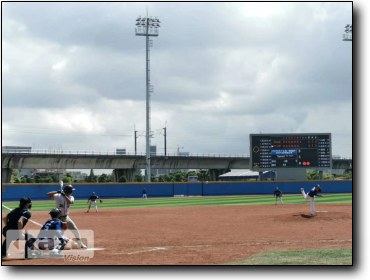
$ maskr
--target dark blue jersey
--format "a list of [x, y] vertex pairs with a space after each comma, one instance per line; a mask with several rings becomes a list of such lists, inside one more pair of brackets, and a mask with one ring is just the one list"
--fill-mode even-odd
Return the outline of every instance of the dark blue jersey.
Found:
[[61, 232], [62, 228], [62, 223], [60, 220], [56, 219], [50, 219], [46, 221], [46, 222], [43, 226], [38, 236], [39, 239], [45, 239], [54, 238], [56, 235], [62, 243], [64, 240]]
[[315, 188], [315, 187], [307, 194], [311, 197], [317, 196], [321, 196], [322, 195], [318, 195], [318, 192]]
[[94, 201], [98, 199], [99, 199], [99, 197], [95, 195], [94, 195], [90, 196], [90, 198], [88, 200]]
[[144, 189], [142, 192], [142, 194], [147, 194], [146, 190]]
[[277, 189], [278, 190], [275, 190], [274, 194], [275, 196], [279, 196], [283, 193], [281, 191]]

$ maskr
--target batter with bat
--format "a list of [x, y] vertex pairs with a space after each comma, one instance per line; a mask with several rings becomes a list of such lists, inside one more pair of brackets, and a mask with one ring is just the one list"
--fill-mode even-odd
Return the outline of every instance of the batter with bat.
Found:
[[[70, 205], [74, 203], [74, 198], [72, 195], [73, 191], [75, 190], [72, 185], [65, 185], [61, 191], [54, 191], [47, 193], [47, 196], [51, 199], [55, 200], [56, 202], [56, 208], [60, 209], [61, 211], [61, 215], [59, 219], [63, 222], [67, 222], [68, 226], [68, 228], [72, 231], [76, 238], [77, 242], [77, 246], [80, 248], [87, 248], [87, 247], [82, 241], [77, 227], [73, 221], [69, 216], [68, 217]], [[62, 188], [63, 184], [61, 181], [61, 186]]]
[[87, 212], [88, 214], [91, 207], [92, 203], [94, 203], [96, 211], [97, 213], [98, 211], [98, 209], [96, 201], [98, 199], [99, 199], [101, 204], [103, 202], [96, 194], [95, 196], [95, 191], [94, 193], [93, 191], [92, 196], [90, 196], [87, 203], [89, 203], [90, 200], [90, 202]]

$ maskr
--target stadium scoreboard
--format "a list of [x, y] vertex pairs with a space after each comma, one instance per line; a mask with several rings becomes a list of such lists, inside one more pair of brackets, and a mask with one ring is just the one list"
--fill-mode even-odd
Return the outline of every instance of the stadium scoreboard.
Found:
[[250, 169], [270, 169], [283, 168], [322, 169], [320, 170], [330, 169], [332, 165], [331, 156], [331, 133], [311, 133], [309, 134], [250, 134]]

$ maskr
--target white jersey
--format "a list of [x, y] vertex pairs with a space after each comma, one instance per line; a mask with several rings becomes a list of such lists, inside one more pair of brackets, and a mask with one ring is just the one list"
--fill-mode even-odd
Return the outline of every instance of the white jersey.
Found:
[[[64, 197], [59, 193], [55, 193], [57, 194], [54, 194], [53, 198], [56, 202], [56, 208], [59, 208], [61, 211], [61, 216], [67, 216], [69, 212], [70, 204], [68, 204]], [[70, 195], [70, 196], [67, 197], [74, 203], [74, 197]]]

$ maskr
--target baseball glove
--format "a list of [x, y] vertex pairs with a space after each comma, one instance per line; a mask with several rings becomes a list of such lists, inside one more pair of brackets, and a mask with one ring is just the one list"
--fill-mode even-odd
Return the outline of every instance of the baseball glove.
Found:
[[62, 222], [62, 230], [67, 230], [68, 229], [68, 225], [67, 222]]
[[102, 199], [101, 201], [100, 199], [100, 203], [103, 203]]

